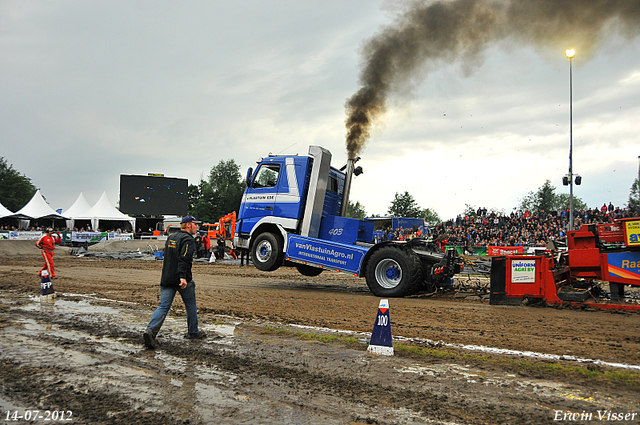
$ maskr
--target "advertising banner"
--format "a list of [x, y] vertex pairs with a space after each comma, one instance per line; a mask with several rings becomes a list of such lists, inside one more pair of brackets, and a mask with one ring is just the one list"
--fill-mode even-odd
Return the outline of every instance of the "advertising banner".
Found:
[[511, 272], [511, 283], [535, 283], [535, 275], [536, 263], [535, 258], [531, 260], [515, 260], [511, 262], [512, 269]]
[[102, 241], [107, 240], [108, 236], [107, 232], [72, 232], [72, 236], [71, 238], [72, 242], [78, 242], [82, 243], [87, 242], [89, 243]]
[[[102, 232], [73, 232], [63, 231], [61, 232], [54, 232], [54, 234], [59, 234], [64, 242], [90, 242], [88, 243], [98, 242], [106, 240], [129, 240], [134, 239], [134, 233]], [[0, 239], [23, 240], [37, 240], [45, 233], [41, 231], [0, 231]]]
[[467, 252], [465, 252], [465, 246], [446, 245], [444, 250], [454, 249], [460, 255], [466, 255], [466, 254], [478, 256], [488, 256], [488, 246], [475, 245], [470, 247], [471, 249], [467, 248]]
[[624, 226], [625, 241], [627, 246], [640, 246], [640, 220], [635, 219], [629, 220], [624, 222]]
[[636, 280], [640, 285], [640, 252], [636, 251], [632, 252], [607, 253], [608, 272], [611, 277], [617, 277], [627, 279]]
[[9, 231], [8, 235], [8, 239], [19, 240], [38, 240], [44, 233], [41, 231]]
[[110, 232], [112, 233], [108, 233], [108, 240], [127, 240], [134, 239], [134, 234], [132, 233], [116, 233]]
[[304, 237], [297, 235], [289, 235], [286, 256], [287, 258], [323, 266], [341, 271], [359, 274], [362, 261], [368, 249], [354, 245], [350, 245]]
[[524, 250], [523, 246], [508, 247], [504, 246], [487, 246], [487, 252], [489, 256], [495, 256], [512, 255], [523, 254]]
[[484, 256], [488, 255], [488, 248], [485, 246], [474, 246], [472, 247], [473, 255], [480, 256]]

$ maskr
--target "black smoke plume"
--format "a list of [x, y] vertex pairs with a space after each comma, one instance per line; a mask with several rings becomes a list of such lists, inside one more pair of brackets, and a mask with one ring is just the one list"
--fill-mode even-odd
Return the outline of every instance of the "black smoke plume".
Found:
[[440, 1], [420, 1], [408, 3], [395, 22], [364, 42], [361, 51], [363, 63], [359, 78], [360, 88], [346, 103], [346, 145], [349, 158], [354, 158], [360, 153], [369, 137], [372, 126], [386, 111], [389, 94], [405, 91], [421, 81], [430, 66], [461, 60], [466, 70], [478, 65], [486, 48], [497, 42], [532, 45], [539, 49], [555, 49], [561, 54], [566, 48], [574, 47], [579, 55], [588, 57], [604, 37], [616, 33], [631, 38], [640, 34], [640, 0], [444, 0]]

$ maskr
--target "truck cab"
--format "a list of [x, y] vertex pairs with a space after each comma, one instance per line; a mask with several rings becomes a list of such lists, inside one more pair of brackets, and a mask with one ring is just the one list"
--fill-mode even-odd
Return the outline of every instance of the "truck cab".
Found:
[[[309, 230], [304, 228], [305, 210], [315, 208], [318, 215], [316, 219], [319, 229], [319, 219], [323, 216], [339, 214], [342, 204], [342, 195], [344, 187], [345, 174], [335, 168], [328, 166], [331, 157], [329, 152], [321, 148], [316, 150], [310, 149], [310, 156], [286, 155], [272, 155], [259, 161], [255, 171], [250, 168], [247, 173], [246, 181], [247, 187], [242, 198], [236, 228], [235, 247], [249, 249], [254, 236], [267, 231], [278, 234], [284, 239], [288, 233], [298, 234]], [[325, 165], [323, 175], [313, 175], [314, 163], [317, 171], [320, 165]], [[314, 198], [310, 199], [309, 193], [314, 194]]]

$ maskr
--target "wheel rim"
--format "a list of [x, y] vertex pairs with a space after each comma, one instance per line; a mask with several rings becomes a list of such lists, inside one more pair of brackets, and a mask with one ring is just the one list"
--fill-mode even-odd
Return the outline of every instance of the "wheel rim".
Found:
[[271, 244], [267, 241], [263, 239], [258, 245], [255, 251], [256, 253], [257, 260], [261, 262], [265, 262], [269, 260], [271, 258], [272, 254], [272, 248]]
[[401, 282], [402, 278], [402, 270], [399, 264], [395, 260], [391, 259], [386, 259], [379, 262], [376, 267], [375, 272], [376, 281], [385, 289], [391, 289], [396, 287]]

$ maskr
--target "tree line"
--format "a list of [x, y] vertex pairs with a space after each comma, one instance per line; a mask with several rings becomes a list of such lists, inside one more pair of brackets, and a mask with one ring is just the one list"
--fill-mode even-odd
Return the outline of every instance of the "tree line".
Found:
[[198, 183], [189, 185], [188, 190], [188, 206], [189, 214], [193, 215], [203, 222], [215, 223], [222, 217], [233, 211], [238, 211], [246, 185], [240, 173], [240, 166], [232, 159], [226, 160], [220, 160], [218, 164], [213, 166], [206, 178], [201, 178]]
[[[188, 186], [188, 212], [203, 221], [212, 223], [232, 211], [238, 211], [246, 184], [240, 172], [240, 166], [232, 159], [221, 161], [211, 168], [207, 177], [201, 177], [199, 182]], [[37, 189], [30, 179], [13, 168], [4, 157], [0, 157], [0, 202], [11, 211], [18, 211], [32, 198]], [[569, 195], [565, 193], [558, 194], [549, 179], [535, 192], [531, 191], [520, 200], [518, 210], [533, 212], [569, 210]], [[422, 218], [432, 227], [443, 221], [433, 209], [420, 207], [414, 197], [407, 191], [396, 193], [387, 210], [387, 216]], [[365, 207], [358, 201], [349, 201], [347, 212], [348, 217], [363, 219], [368, 216]], [[640, 208], [640, 183], [636, 178], [631, 186], [628, 201], [630, 208]], [[588, 205], [579, 198], [574, 196], [574, 210], [586, 210]], [[475, 215], [475, 207], [466, 205], [463, 215]], [[378, 217], [377, 213], [367, 217]], [[505, 212], [491, 210], [497, 213]]]
[[0, 203], [12, 212], [16, 212], [26, 205], [36, 192], [37, 190], [30, 178], [22, 174], [13, 168], [13, 164], [9, 164], [4, 157], [0, 157]]

